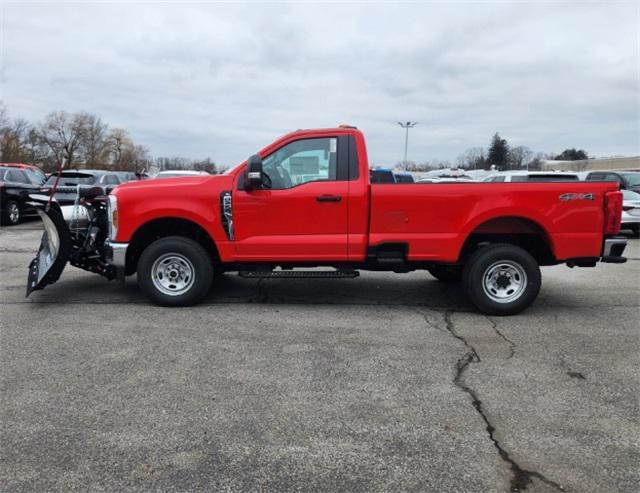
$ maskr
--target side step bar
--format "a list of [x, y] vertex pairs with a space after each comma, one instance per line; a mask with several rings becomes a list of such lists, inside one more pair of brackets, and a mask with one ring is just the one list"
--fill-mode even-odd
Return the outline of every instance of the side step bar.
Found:
[[263, 271], [257, 270], [253, 270], [249, 271], [239, 271], [239, 276], [245, 278], [354, 278], [359, 276], [359, 272], [354, 270], [313, 271], [291, 270]]

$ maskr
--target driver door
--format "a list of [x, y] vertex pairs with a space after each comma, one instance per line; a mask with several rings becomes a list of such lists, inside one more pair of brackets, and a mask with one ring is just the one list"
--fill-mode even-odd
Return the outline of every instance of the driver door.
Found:
[[340, 169], [349, 161], [342, 138], [334, 137], [300, 139], [287, 143], [263, 159], [263, 187], [246, 192], [241, 182], [234, 192], [233, 201], [236, 255], [239, 260], [248, 261], [336, 261], [347, 260], [348, 208], [348, 183], [345, 170]]

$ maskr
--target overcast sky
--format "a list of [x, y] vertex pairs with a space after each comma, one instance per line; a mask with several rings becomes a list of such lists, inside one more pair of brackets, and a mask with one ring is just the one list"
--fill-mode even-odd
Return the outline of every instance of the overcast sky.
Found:
[[468, 147], [486, 146], [496, 130], [513, 145], [526, 145], [536, 151], [560, 151], [568, 147], [584, 148], [592, 155], [640, 155], [640, 2], [444, 2], [388, 4], [384, 3], [226, 3], [188, 2], [17, 3], [2, 1], [1, 96], [11, 115], [37, 122], [53, 110], [85, 111], [97, 114], [111, 126], [128, 129], [136, 142], [148, 146], [154, 156], [210, 157], [221, 164], [234, 165], [280, 135], [294, 129], [353, 124], [366, 131], [372, 164], [391, 164], [403, 158], [404, 136], [397, 120], [413, 120], [420, 123], [410, 132], [409, 160], [453, 159]]

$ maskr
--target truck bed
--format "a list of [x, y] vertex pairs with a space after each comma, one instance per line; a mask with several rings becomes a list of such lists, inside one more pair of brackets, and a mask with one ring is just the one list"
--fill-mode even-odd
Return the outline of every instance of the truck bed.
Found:
[[[421, 261], [435, 260], [453, 263], [457, 260], [465, 240], [471, 233], [486, 234], [514, 231], [524, 234], [538, 232], [546, 235], [554, 256], [558, 262], [571, 258], [599, 256], [602, 250], [604, 211], [603, 204], [605, 193], [617, 189], [617, 184], [604, 182], [513, 183], [452, 183], [378, 184], [371, 186], [370, 245], [405, 241], [409, 245], [408, 260]], [[512, 219], [494, 220], [505, 216]]]

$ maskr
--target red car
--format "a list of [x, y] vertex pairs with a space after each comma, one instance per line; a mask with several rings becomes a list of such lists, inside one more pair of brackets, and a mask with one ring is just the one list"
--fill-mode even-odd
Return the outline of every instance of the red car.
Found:
[[[484, 313], [503, 315], [517, 313], [533, 303], [541, 286], [540, 266], [562, 264], [592, 268], [598, 261], [622, 263], [626, 240], [615, 237], [620, 227], [622, 197], [617, 184], [604, 182], [512, 183], [443, 182], [371, 184], [364, 135], [354, 127], [299, 131], [283, 136], [224, 175], [175, 178], [126, 183], [107, 196], [84, 197], [81, 212], [53, 205], [43, 216], [45, 229], [41, 250], [30, 266], [28, 293], [56, 281], [67, 262], [113, 279], [136, 273], [140, 288], [151, 300], [159, 305], [180, 306], [198, 303], [207, 293], [217, 272], [238, 271], [244, 277], [355, 277], [361, 269], [402, 273], [423, 268], [442, 281], [461, 281], [475, 306]], [[331, 267], [320, 271], [312, 267]]]

